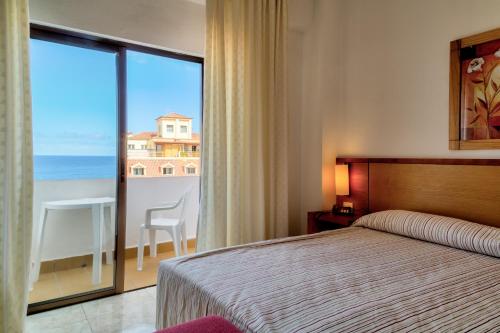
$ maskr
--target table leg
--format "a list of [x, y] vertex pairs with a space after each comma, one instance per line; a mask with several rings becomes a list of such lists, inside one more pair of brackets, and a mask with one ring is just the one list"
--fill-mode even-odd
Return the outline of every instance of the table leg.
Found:
[[115, 209], [114, 204], [111, 204], [107, 207], [109, 207], [109, 219], [107, 219], [105, 227], [106, 227], [106, 264], [108, 265], [113, 264], [113, 244], [114, 234], [113, 229], [114, 231], [113, 225], [115, 224], [112, 222], [116, 221], [115, 216]]
[[92, 277], [92, 284], [101, 284], [102, 260], [102, 246], [103, 224], [104, 219], [103, 214], [103, 204], [93, 204], [92, 207], [92, 215], [94, 246], [93, 260]]
[[40, 211], [39, 223], [38, 230], [36, 238], [35, 251], [35, 256], [34, 265], [32, 266], [30, 286], [30, 291], [33, 287], [34, 282], [38, 281], [40, 272], [41, 260], [41, 254], [43, 246], [44, 232], [48, 214], [48, 210], [43, 204]]

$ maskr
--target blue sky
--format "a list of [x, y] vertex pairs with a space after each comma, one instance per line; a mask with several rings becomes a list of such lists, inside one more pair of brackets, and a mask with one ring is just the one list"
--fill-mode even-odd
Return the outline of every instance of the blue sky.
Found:
[[128, 109], [128, 129], [134, 133], [146, 130], [155, 131], [157, 126], [155, 120], [158, 116], [172, 112], [179, 113], [193, 118], [193, 131], [200, 133], [201, 97], [201, 64], [167, 58], [138, 52], [127, 51], [127, 87]]
[[[31, 40], [31, 74], [32, 86], [34, 149], [35, 155], [90, 155], [99, 156], [116, 154], [116, 77], [115, 54], [36, 40]], [[194, 63], [129, 51], [127, 55], [127, 64], [128, 130], [132, 132], [152, 131], [156, 129], [155, 118], [170, 111], [193, 117], [193, 131], [200, 132], [201, 91], [201, 65]]]

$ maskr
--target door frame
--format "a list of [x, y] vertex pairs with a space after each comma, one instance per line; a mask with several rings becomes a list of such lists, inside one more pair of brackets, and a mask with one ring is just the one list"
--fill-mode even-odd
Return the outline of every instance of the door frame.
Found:
[[[116, 212], [115, 247], [114, 258], [116, 263], [113, 287], [67, 296], [60, 298], [34, 303], [28, 305], [28, 314], [31, 314], [69, 305], [122, 293], [124, 293], [125, 266], [126, 224], [127, 172], [127, 83], [127, 50], [141, 52], [175, 59], [193, 62], [201, 64], [202, 78], [201, 94], [203, 99], [203, 86], [204, 58], [196, 56], [189, 55], [114, 39], [40, 24], [30, 23], [30, 38], [102, 51], [116, 53], [117, 107], [117, 151], [118, 155], [117, 162]], [[201, 109], [201, 119], [203, 122], [203, 113]]]

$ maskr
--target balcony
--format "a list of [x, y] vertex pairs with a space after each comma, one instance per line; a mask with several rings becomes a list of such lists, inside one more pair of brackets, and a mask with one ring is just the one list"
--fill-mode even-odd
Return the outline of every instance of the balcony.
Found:
[[200, 152], [198, 151], [185, 151], [183, 152], [179, 152], [177, 155], [177, 157], [195, 157], [199, 158], [200, 156]]
[[[46, 224], [42, 254], [42, 274], [33, 291], [30, 295], [30, 302], [36, 302], [94, 289], [111, 286], [113, 279], [112, 265], [103, 265], [102, 285], [92, 286], [90, 276], [93, 238], [90, 208], [81, 210], [51, 211]], [[140, 225], [144, 223], [145, 209], [169, 202], [176, 201], [188, 188], [193, 187], [191, 203], [187, 208], [190, 213], [186, 221], [188, 239], [195, 239], [196, 235], [199, 191], [199, 176], [173, 176], [169, 177], [151, 177], [131, 178], [127, 179], [126, 240], [126, 268], [129, 260], [132, 274], [136, 276], [147, 273], [135, 271], [137, 245]], [[66, 200], [93, 197], [116, 197], [115, 179], [96, 179], [94, 180], [40, 180], [34, 182], [34, 226], [33, 235], [37, 234], [40, 219], [41, 205], [44, 201]], [[164, 243], [163, 248], [167, 248], [171, 240], [167, 232], [158, 232], [157, 237], [158, 244]], [[47, 281], [52, 273], [63, 271], [59, 276], [55, 287]], [[82, 272], [90, 272], [82, 285], [76, 282], [75, 278], [82, 278]], [[149, 274], [154, 276], [146, 278], [154, 283], [156, 276], [155, 271], [156, 267], [151, 267]], [[142, 287], [131, 283], [127, 289], [127, 272], [125, 276], [127, 290]], [[159, 259], [164, 258], [167, 254], [160, 253], [163, 245], [159, 245]], [[80, 271], [75, 272], [75, 262]], [[67, 281], [62, 281], [61, 276], [67, 277]], [[179, 211], [174, 211], [170, 214], [177, 215]], [[146, 245], [150, 241], [146, 238]], [[170, 251], [169, 256], [174, 255]]]
[[149, 150], [127, 150], [127, 156], [132, 159], [137, 158], [200, 158], [200, 151], [182, 151], [174, 153], [167, 153], [159, 151], [153, 149]]

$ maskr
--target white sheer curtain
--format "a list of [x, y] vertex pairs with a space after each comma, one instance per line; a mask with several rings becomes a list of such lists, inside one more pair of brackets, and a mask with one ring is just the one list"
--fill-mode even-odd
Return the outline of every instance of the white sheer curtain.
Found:
[[205, 80], [202, 155], [201, 202], [197, 241], [198, 250], [205, 250], [288, 235], [287, 142], [286, 77], [287, 0], [206, 0], [207, 17], [205, 61]]
[[26, 311], [28, 291], [28, 274], [31, 239], [32, 217], [32, 149], [31, 104], [28, 49], [29, 41], [28, 6], [27, 0], [0, 0], [0, 217], [1, 221], [0, 240], [0, 332], [22, 332]]

